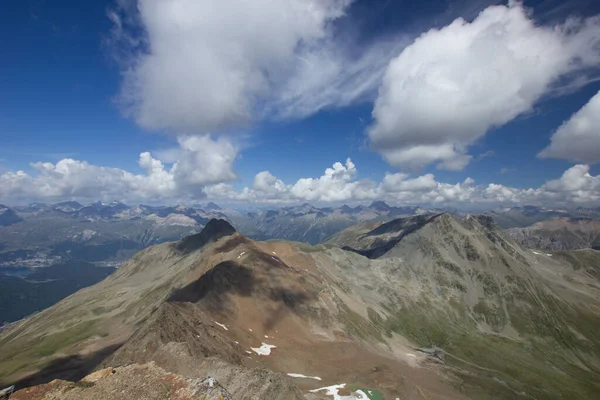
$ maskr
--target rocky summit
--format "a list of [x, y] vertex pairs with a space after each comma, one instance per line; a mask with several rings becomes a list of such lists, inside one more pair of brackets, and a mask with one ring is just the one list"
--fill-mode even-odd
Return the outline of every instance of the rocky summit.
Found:
[[51, 307], [10, 326], [0, 336], [0, 377], [4, 386], [16, 385], [15, 399], [219, 398], [292, 400], [309, 399], [595, 399], [600, 391], [600, 285], [597, 258], [588, 251], [540, 252], [525, 248], [496, 226], [490, 217], [471, 215], [459, 217], [443, 213], [356, 224], [317, 246], [285, 241], [256, 242], [241, 235], [225, 220], [210, 220], [202, 232], [174, 242], [156, 245], [141, 251], [100, 283], [79, 291]]

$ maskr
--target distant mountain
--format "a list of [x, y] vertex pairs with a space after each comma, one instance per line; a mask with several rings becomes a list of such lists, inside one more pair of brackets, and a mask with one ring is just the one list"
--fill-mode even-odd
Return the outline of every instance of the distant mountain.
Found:
[[52, 205], [34, 204], [24, 207], [16, 207], [17, 213], [5, 207], [0, 208], [0, 263], [12, 262], [19, 266], [18, 260], [23, 258], [24, 253], [28, 254], [27, 258], [38, 259], [57, 257], [65, 259], [81, 259], [87, 261], [124, 260], [148, 245], [179, 239], [184, 236], [199, 232], [207, 221], [214, 216], [214, 212], [205, 212], [181, 206], [169, 207], [159, 207], [143, 205], [129, 206], [118, 202], [106, 203], [98, 202], [86, 205], [71, 201]]
[[[0, 208], [0, 266], [7, 262], [19, 266], [17, 259], [48, 259], [43, 265], [51, 263], [54, 258], [70, 259], [75, 258], [93, 262], [102, 261], [125, 260], [136, 252], [150, 245], [179, 239], [185, 236], [199, 232], [211, 218], [224, 219], [232, 223], [242, 234], [257, 240], [280, 239], [317, 244], [342, 230], [364, 221], [387, 221], [401, 217], [439, 213], [447, 210], [409, 206], [401, 207], [391, 206], [382, 201], [376, 201], [367, 206], [316, 207], [307, 203], [299, 205], [243, 213], [210, 203], [205, 207], [135, 205], [131, 206], [118, 202], [103, 203], [99, 202], [83, 205], [74, 200], [50, 205], [36, 202], [24, 207]], [[527, 227], [537, 222], [559, 217], [578, 217], [592, 218], [600, 213], [599, 209], [552, 210], [531, 206], [494, 210], [487, 212], [502, 227]]]
[[15, 207], [15, 210], [22, 213], [34, 213], [43, 211], [47, 210], [51, 208], [52, 207], [48, 205], [43, 203], [35, 202], [37, 203], [30, 203], [29, 205], [25, 206], [19, 206]]
[[507, 234], [518, 242], [527, 247], [548, 250], [562, 250], [595, 249], [600, 250], [600, 219], [559, 217], [539, 222], [525, 228], [512, 228], [506, 230]]
[[13, 210], [5, 206], [0, 204], [0, 226], [7, 226], [15, 224], [21, 222], [23, 219]]
[[317, 244], [343, 229], [362, 221], [379, 220], [388, 220], [395, 217], [434, 213], [441, 211], [434, 209], [426, 209], [419, 207], [391, 207], [381, 200], [367, 207], [359, 205], [353, 208], [347, 205], [336, 208], [327, 207], [323, 208], [317, 208], [307, 203], [297, 206], [285, 207], [259, 212], [248, 213], [243, 215], [230, 216], [231, 220], [241, 233], [251, 238], [259, 240], [274, 239], [283, 239], [304, 242], [311, 244]]
[[67, 213], [76, 211], [82, 208], [84, 206], [78, 202], [74, 201], [64, 201], [66, 202], [57, 203], [52, 205], [52, 208], [62, 211]]
[[221, 207], [216, 204], [212, 202], [209, 202], [204, 208], [207, 210], [221, 210]]
[[[227, 220], [210, 220], [202, 232], [173, 243], [162, 243], [139, 252], [105, 280], [70, 296], [51, 307], [7, 328], [0, 335], [0, 386], [15, 383], [18, 389], [41, 383], [34, 390], [17, 392], [16, 398], [30, 398], [31, 392], [72, 399], [124, 393], [136, 397], [150, 392], [167, 393], [176, 384], [183, 399], [191, 382], [198, 386], [195, 393], [207, 394], [200, 378], [213, 377], [211, 384], [232, 398], [243, 400], [259, 399], [294, 400], [327, 398], [382, 399], [576, 399], [595, 400], [600, 389], [600, 338], [597, 333], [600, 322], [600, 252], [592, 250], [541, 253], [527, 249], [512, 240], [489, 216], [436, 214], [358, 223], [317, 246], [279, 241], [257, 242], [237, 233]], [[52, 380], [59, 377], [76, 381], [94, 369], [99, 372], [77, 384]]]
[[514, 207], [487, 211], [482, 214], [491, 216], [499, 226], [505, 229], [512, 228], [520, 228], [529, 226], [538, 222], [560, 217], [569, 218], [600, 218], [600, 209], [585, 208], [567, 209], [549, 209], [547, 208], [528, 205], [521, 207]]
[[383, 212], [390, 211], [391, 209], [392, 208], [383, 201], [375, 201], [371, 203], [371, 204], [368, 208], [376, 211]]

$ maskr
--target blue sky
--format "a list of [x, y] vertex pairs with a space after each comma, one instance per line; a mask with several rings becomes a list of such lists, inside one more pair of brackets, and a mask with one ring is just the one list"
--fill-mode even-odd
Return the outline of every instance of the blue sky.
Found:
[[[594, 56], [578, 69], [560, 57], [578, 46], [589, 45], [592, 53], [599, 51], [584, 33], [557, 38], [557, 52], [540, 57], [543, 65], [557, 63], [539, 88], [530, 89], [525, 75], [517, 94], [528, 99], [532, 106], [507, 116], [491, 112], [488, 121], [454, 127], [457, 140], [444, 130], [444, 116], [434, 132], [426, 121], [406, 117], [384, 127], [385, 115], [374, 116], [377, 101], [385, 112], [411, 113], [397, 99], [408, 94], [383, 96], [381, 76], [359, 94], [352, 91], [368, 78], [388, 73], [387, 85], [413, 85], [404, 77], [413, 64], [435, 62], [408, 58], [406, 48], [415, 47], [414, 39], [433, 28], [444, 28], [460, 16], [470, 23], [485, 8], [498, 3], [509, 16], [503, 1], [357, 1], [348, 5], [333, 1], [317, 22], [310, 17], [289, 28], [276, 23], [260, 25], [268, 33], [249, 39], [234, 31], [244, 16], [229, 16], [230, 8], [197, 3], [187, 12], [212, 15], [216, 26], [203, 26], [203, 18], [168, 21], [159, 0], [87, 2], [63, 1], [59, 7], [46, 1], [18, 1], [3, 5], [0, 48], [0, 175], [4, 180], [0, 201], [10, 203], [40, 200], [76, 199], [174, 202], [206, 197], [223, 201], [340, 202], [369, 201], [379, 197], [397, 203], [487, 201], [491, 204], [518, 202], [596, 202], [600, 186], [595, 180], [600, 171], [596, 157], [558, 148], [549, 159], [536, 156], [549, 145], [552, 134], [590, 101], [600, 89]], [[579, 17], [578, 30], [599, 33], [600, 3], [590, 0], [561, 1], [543, 0], [516, 5], [533, 24], [529, 29], [558, 27], [570, 17]], [[518, 190], [542, 188], [576, 165], [586, 165], [582, 186], [591, 193], [583, 199], [571, 194], [527, 196]], [[397, 175], [403, 183], [433, 174], [435, 180], [421, 197], [409, 196], [398, 190], [365, 189], [366, 185], [379, 186], [386, 173]], [[464, 182], [469, 176], [479, 188], [474, 198], [439, 195], [444, 186]], [[404, 151], [428, 143], [455, 148], [426, 162]], [[250, 40], [239, 45], [257, 47], [243, 54], [243, 69], [233, 62], [238, 56], [223, 56], [219, 48], [238, 45], [235, 40]], [[162, 173], [152, 177], [138, 158], [146, 151], [162, 163]], [[110, 167], [112, 172], [75, 166], [66, 173], [55, 166], [65, 158], [97, 167]], [[495, 183], [513, 191], [513, 195], [493, 198], [480, 193]], [[352, 174], [318, 180], [337, 161]], [[589, 145], [600, 144], [598, 126], [583, 133]], [[481, 73], [471, 61], [476, 54], [465, 52], [465, 69], [472, 68], [471, 77]], [[213, 145], [185, 142], [183, 138], [209, 135]], [[239, 72], [244, 78], [242, 89], [230, 87], [229, 78]], [[243, 111], [229, 113], [213, 105], [221, 101]], [[287, 0], [272, 8], [275, 18], [286, 12]], [[394, 76], [389, 61], [404, 56]], [[425, 141], [406, 142], [422, 128]], [[268, 170], [269, 176], [261, 187], [255, 175]], [[497, 43], [521, 40], [510, 32]], [[189, 58], [189, 68], [167, 57]], [[471, 40], [468, 35], [460, 39], [465, 26], [456, 28], [457, 40]], [[190, 43], [184, 50], [167, 50], [177, 43]], [[216, 68], [201, 74], [214, 55]], [[463, 61], [450, 54], [449, 69]], [[314, 72], [330, 69], [334, 72], [314, 79]], [[246, 82], [266, 70], [265, 75], [252, 85]], [[474, 116], [466, 114], [460, 124], [470, 124]], [[34, 164], [44, 162], [52, 163], [52, 171]], [[280, 43], [269, 43], [269, 35], [283, 38]], [[176, 0], [174, 4], [188, 8], [190, 1]], [[174, 40], [162, 51], [156, 43]], [[165, 67], [164, 83], [155, 79]], [[307, 72], [297, 68], [304, 62], [311, 67]], [[294, 187], [299, 179], [314, 179]], [[451, 168], [439, 167], [444, 162], [453, 163]], [[204, 35], [197, 46], [194, 35]], [[280, 180], [285, 189], [273, 189]], [[352, 159], [353, 168], [347, 167], [346, 158]], [[172, 29], [189, 23], [189, 29]], [[136, 177], [121, 178], [126, 171]], [[26, 177], [13, 176], [21, 169]], [[172, 79], [175, 88], [164, 87]], [[233, 68], [219, 74], [222, 66]], [[114, 191], [101, 185], [120, 187]], [[154, 58], [143, 55], [156, 51]], [[147, 190], [138, 188], [157, 184]], [[440, 73], [433, 70], [425, 77]]]

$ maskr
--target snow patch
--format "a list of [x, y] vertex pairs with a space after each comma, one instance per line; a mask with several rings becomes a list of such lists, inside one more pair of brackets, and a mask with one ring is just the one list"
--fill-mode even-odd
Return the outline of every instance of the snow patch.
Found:
[[251, 332], [252, 332], [254, 331], [250, 328], [247, 329]]
[[81, 234], [82, 241], [83, 240], [89, 240], [98, 232], [89, 229], [85, 229]]
[[245, 253], [245, 251], [241, 252], [237, 258], [240, 259], [242, 255], [243, 256]]
[[225, 330], [229, 330], [228, 329], [225, 325], [215, 321], [212, 322], [214, 322]]
[[369, 398], [365, 392], [361, 390], [357, 390], [357, 391], [348, 396], [343, 396], [338, 394], [339, 389], [345, 388], [346, 384], [342, 383], [343, 384], [334, 385], [326, 387], [310, 390], [310, 392], [315, 393], [321, 391], [326, 390], [326, 395], [333, 396], [334, 400], [369, 400]]
[[320, 382], [321, 378], [317, 376], [307, 376], [302, 374], [292, 373], [287, 373], [288, 376], [295, 378], [304, 378], [318, 380], [319, 380]]
[[416, 355], [411, 353], [406, 353], [407, 356], [412, 357], [416, 357]]
[[258, 348], [251, 348], [253, 351], [260, 355], [264, 355], [266, 356], [270, 355], [271, 351], [272, 348], [276, 348], [276, 346], [274, 345], [267, 344], [263, 342], [261, 346]]
[[273, 251], [272, 254], [276, 255], [276, 252]]

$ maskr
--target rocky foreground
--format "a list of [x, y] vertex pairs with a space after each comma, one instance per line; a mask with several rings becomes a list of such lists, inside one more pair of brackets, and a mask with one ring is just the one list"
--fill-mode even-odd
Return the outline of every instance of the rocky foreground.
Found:
[[191, 400], [195, 399], [212, 400], [233, 400], [232, 395], [212, 377], [201, 379], [187, 379], [179, 375], [167, 372], [152, 362], [141, 365], [135, 364], [118, 368], [107, 368], [94, 372], [78, 382], [72, 382], [61, 380], [54, 380], [49, 383], [19, 390], [10, 397], [11, 400], [63, 399], [110, 400], [122, 399], [159, 400], [169, 399], [176, 400]]

